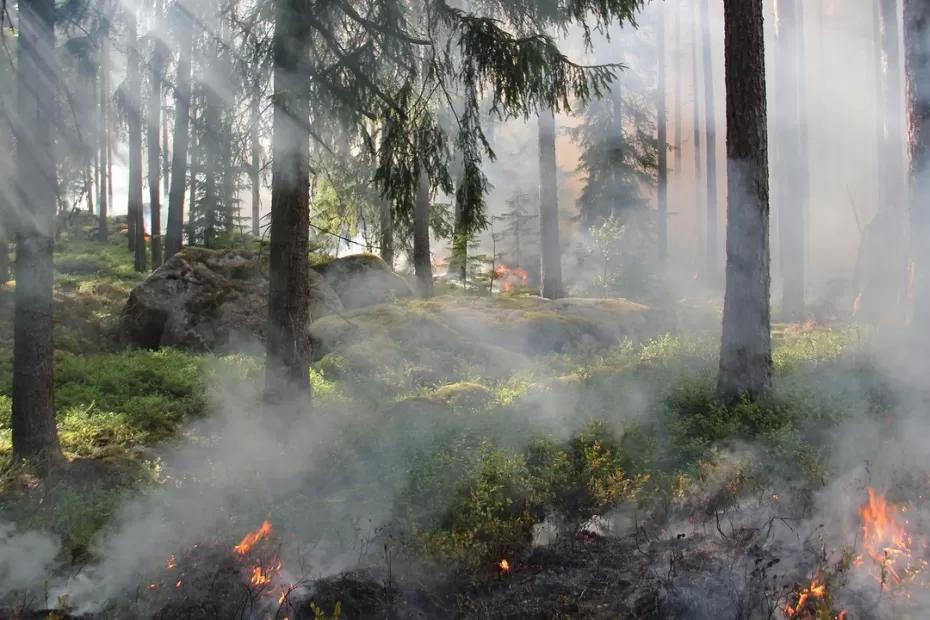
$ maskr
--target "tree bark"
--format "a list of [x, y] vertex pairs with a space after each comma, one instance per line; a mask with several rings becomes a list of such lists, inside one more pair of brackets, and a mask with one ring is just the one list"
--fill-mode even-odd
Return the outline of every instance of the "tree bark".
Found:
[[253, 85], [254, 91], [251, 103], [250, 130], [251, 163], [250, 170], [251, 200], [251, 227], [252, 235], [256, 238], [260, 236], [260, 184], [261, 176], [260, 172], [261, 162], [260, 128], [261, 114], [261, 97], [259, 83]]
[[707, 282], [716, 288], [719, 282], [718, 251], [718, 227], [717, 150], [715, 90], [713, 80], [713, 59], [711, 50], [710, 21], [708, 0], [702, 0], [702, 24], [701, 28], [703, 55], [705, 107], [706, 155], [706, 192], [706, 266]]
[[129, 16], [128, 36], [129, 44], [126, 81], [130, 100], [127, 112], [129, 143], [129, 167], [128, 200], [129, 237], [130, 247], [134, 252], [134, 269], [138, 272], [144, 272], [146, 268], [146, 252], [143, 210], [142, 122], [142, 110], [140, 92], [140, 54], [136, 23], [137, 17], [134, 13]]
[[766, 90], [763, 20], [763, 0], [724, 0], [727, 113], [728, 200], [726, 288], [717, 393], [722, 402], [732, 404], [742, 398], [759, 399], [767, 394], [771, 386], [772, 373], [770, 309], [769, 205]]
[[660, 9], [659, 23], [657, 35], [658, 77], [657, 104], [658, 159], [657, 186], [658, 228], [657, 232], [658, 242], [658, 254], [660, 261], [664, 263], [668, 254], [668, 147], [667, 124], [666, 57], [665, 24], [666, 16], [664, 4]]
[[694, 191], [696, 226], [697, 248], [697, 255], [706, 260], [706, 241], [705, 237], [706, 225], [704, 207], [701, 199], [704, 194], [701, 190], [703, 171], [701, 156], [700, 102], [700, 81], [699, 74], [700, 54], [698, 41], [699, 35], [699, 9], [698, 0], [692, 0], [692, 74], [693, 96], [693, 138], [694, 160]]
[[421, 165], [418, 174], [418, 189], [416, 197], [414, 220], [414, 263], [419, 295], [424, 298], [431, 298], [434, 293], [430, 240], [431, 191], [429, 179], [426, 171]]
[[20, 28], [18, 40], [18, 97], [21, 137], [17, 142], [18, 184], [20, 204], [24, 212], [17, 223], [17, 284], [15, 292], [13, 385], [12, 392], [12, 454], [14, 462], [24, 460], [44, 470], [62, 457], [56, 429], [54, 399], [54, 361], [52, 305], [53, 283], [53, 244], [55, 223], [57, 177], [53, 130], [56, 124], [56, 106], [58, 82], [54, 26], [55, 8], [53, 0], [35, 0], [20, 3]]
[[310, 140], [308, 66], [311, 44], [310, 34], [300, 14], [304, 3], [299, 0], [275, 0], [275, 32], [273, 42], [274, 84], [274, 106], [272, 155], [273, 165], [270, 247], [270, 272], [266, 388], [266, 397], [272, 400], [295, 398], [302, 402], [310, 397], [309, 369], [310, 363], [309, 308], [309, 207], [310, 185], [309, 144]]
[[164, 58], [165, 53], [161, 43], [156, 40], [154, 44], [150, 67], [150, 85], [147, 134], [148, 158], [148, 178], [150, 201], [150, 215], [152, 270], [158, 269], [162, 263], [161, 211], [160, 178], [161, 152], [161, 103], [162, 77], [165, 62]]
[[108, 220], [108, 209], [109, 205], [107, 188], [109, 176], [109, 123], [109, 29], [104, 27], [101, 33], [100, 90], [100, 99], [99, 156], [100, 160], [99, 173], [99, 215], [98, 236], [101, 241], [107, 241], [109, 229]]
[[564, 296], [561, 259], [560, 226], [558, 199], [558, 175], [555, 138], [555, 122], [554, 111], [547, 107], [539, 111], [538, 129], [539, 135], [539, 208], [541, 269], [542, 281], [542, 296], [549, 299], [558, 299]]
[[883, 146], [880, 158], [885, 164], [883, 175], [885, 192], [880, 207], [903, 210], [906, 196], [904, 145], [906, 133], [904, 122], [905, 115], [904, 92], [901, 76], [901, 61], [899, 48], [901, 37], [898, 16], [898, 0], [880, 0], [881, 42], [884, 73], [882, 116], [883, 126]]
[[780, 201], [778, 215], [782, 285], [782, 315], [787, 320], [802, 320], [805, 313], [805, 216], [807, 197], [804, 187], [806, 158], [803, 154], [806, 145], [802, 125], [804, 111], [802, 91], [802, 66], [801, 61], [803, 33], [800, 13], [802, 9], [800, 0], [782, 0], [778, 5], [778, 42], [780, 62], [777, 62], [779, 118], [783, 125], [778, 132], [781, 141], [780, 156]]
[[674, 123], [675, 129], [674, 160], [675, 172], [678, 184], [676, 191], [680, 191], [680, 185], [683, 171], [682, 167], [683, 157], [682, 153], [683, 141], [682, 99], [683, 93], [683, 53], [681, 32], [682, 24], [682, 12], [683, 0], [679, 0], [676, 9], [675, 38], [675, 52], [676, 56], [675, 65]]
[[908, 128], [908, 148], [910, 163], [911, 249], [914, 261], [914, 282], [913, 287], [914, 309], [914, 325], [925, 329], [925, 319], [930, 313], [930, 232], [930, 142], [930, 41], [926, 36], [930, 28], [930, 3], [923, 0], [904, 0], [904, 30]]
[[394, 229], [392, 204], [390, 200], [382, 199], [380, 207], [380, 239], [381, 257], [393, 270], [394, 266]]
[[179, 32], [179, 56], [175, 92], [175, 115], [172, 157], [171, 184], [169, 195], [165, 250], [165, 259], [170, 258], [182, 249], [183, 237], [184, 206], [187, 183], [187, 174], [191, 97], [191, 61], [193, 50], [193, 30], [187, 14], [181, 14], [178, 18], [181, 24], [178, 28]]

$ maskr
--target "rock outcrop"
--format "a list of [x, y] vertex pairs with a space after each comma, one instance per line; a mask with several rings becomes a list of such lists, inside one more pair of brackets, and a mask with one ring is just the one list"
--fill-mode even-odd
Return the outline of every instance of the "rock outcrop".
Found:
[[[248, 341], [260, 341], [264, 336], [268, 294], [267, 259], [253, 252], [237, 250], [212, 251], [200, 248], [186, 248], [170, 259], [144, 282], [133, 290], [120, 318], [120, 336], [125, 344], [152, 349], [170, 345], [193, 351], [214, 351], [240, 348]], [[344, 309], [339, 297], [320, 274], [310, 270], [311, 316], [314, 320]]]

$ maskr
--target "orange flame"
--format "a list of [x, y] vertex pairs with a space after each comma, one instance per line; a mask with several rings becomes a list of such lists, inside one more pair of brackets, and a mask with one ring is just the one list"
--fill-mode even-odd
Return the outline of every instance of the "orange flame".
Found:
[[[804, 618], [811, 617], [806, 607], [808, 603], [813, 600], [821, 600], [825, 598], [827, 593], [826, 585], [814, 579], [810, 585], [797, 594], [797, 602], [793, 607], [790, 602], [786, 603], [783, 610], [787, 618]], [[845, 612], [836, 617], [839, 619], [843, 617]]]
[[511, 568], [511, 566], [508, 560], [506, 559], [502, 559], [498, 564], [499, 569], [503, 572], [510, 572]]
[[521, 268], [511, 268], [505, 265], [497, 265], [494, 270], [494, 279], [499, 281], [499, 287], [502, 292], [511, 292], [517, 287], [527, 287], [529, 280], [529, 275], [527, 271]]
[[258, 529], [247, 534], [237, 545], [233, 547], [233, 551], [240, 555], [244, 555], [250, 552], [254, 545], [263, 539], [272, 534], [272, 524], [266, 519]]
[[[859, 508], [859, 514], [862, 522], [864, 550], [868, 557], [880, 566], [881, 572], [879, 578], [883, 588], [890, 579], [893, 584], [901, 583], [903, 573], [910, 569], [911, 538], [898, 519], [905, 509], [889, 502], [873, 488], [868, 488], [868, 502]], [[857, 560], [857, 565], [862, 565], [863, 559], [861, 555]]]
[[250, 583], [254, 586], [261, 586], [269, 584], [272, 580], [271, 575], [260, 566], [256, 566], [251, 569]]

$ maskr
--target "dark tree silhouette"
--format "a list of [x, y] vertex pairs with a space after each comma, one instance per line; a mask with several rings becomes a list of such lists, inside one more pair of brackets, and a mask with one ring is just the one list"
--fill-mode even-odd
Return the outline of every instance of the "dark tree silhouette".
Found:
[[194, 41], [190, 15], [186, 13], [182, 6], [178, 5], [175, 9], [175, 21], [178, 34], [179, 56], [175, 89], [175, 119], [174, 123], [171, 180], [165, 247], [165, 258], [169, 259], [182, 248], [185, 193], [187, 186], [187, 166], [190, 132], [191, 86], [191, 63]]
[[756, 399], [766, 395], [771, 385], [772, 370], [770, 316], [769, 204], [766, 89], [762, 0], [724, 0], [725, 35], [725, 63], [727, 106], [728, 204], [726, 289], [717, 394], [724, 403], [733, 403], [742, 398]]
[[560, 223], [558, 203], [558, 187], [555, 136], [555, 120], [552, 108], [546, 107], [539, 111], [538, 123], [539, 139], [539, 212], [541, 253], [542, 296], [549, 299], [557, 299], [564, 296], [562, 274], [560, 236]]
[[17, 183], [22, 215], [16, 225], [16, 277], [14, 328], [14, 360], [12, 402], [12, 454], [14, 461], [25, 460], [44, 470], [61, 457], [55, 421], [52, 296], [53, 286], [53, 244], [55, 223], [57, 178], [54, 133], [57, 116], [58, 69], [55, 65], [55, 8], [53, 0], [35, 0], [20, 3], [20, 27], [18, 41], [18, 103], [21, 138], [17, 143]]

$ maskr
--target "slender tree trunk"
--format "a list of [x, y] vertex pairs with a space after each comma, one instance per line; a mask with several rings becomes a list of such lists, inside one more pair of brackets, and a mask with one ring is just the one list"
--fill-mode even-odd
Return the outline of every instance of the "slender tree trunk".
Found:
[[783, 0], [778, 4], [779, 60], [776, 66], [778, 73], [778, 102], [781, 107], [779, 118], [784, 126], [779, 130], [781, 182], [779, 210], [778, 214], [782, 285], [782, 312], [786, 320], [802, 320], [805, 312], [805, 247], [804, 238], [805, 224], [804, 219], [807, 197], [804, 187], [805, 145], [802, 117], [804, 113], [801, 83], [802, 28], [800, 13], [802, 9], [800, 0]]
[[203, 199], [198, 196], [201, 172], [205, 169], [202, 162], [203, 140], [202, 130], [203, 116], [203, 108], [202, 97], [196, 103], [196, 110], [194, 100], [192, 96], [191, 135], [190, 187], [189, 191], [190, 197], [187, 218], [187, 225], [186, 236], [188, 245], [195, 245], [196, 241], [195, 234], [195, 214], [203, 203]]
[[310, 182], [309, 148], [310, 136], [309, 122], [310, 108], [308, 81], [311, 36], [300, 14], [304, 3], [299, 0], [274, 0], [276, 27], [273, 42], [274, 83], [273, 168], [270, 247], [270, 276], [267, 355], [266, 394], [271, 399], [299, 397], [302, 401], [310, 396], [309, 372], [310, 350], [309, 264]]
[[414, 263], [419, 295], [425, 299], [432, 297], [434, 292], [430, 242], [431, 188], [426, 170], [421, 166], [418, 175], [418, 188], [415, 205], [414, 224]]
[[381, 257], [393, 270], [394, 266], [394, 229], [392, 204], [390, 200], [382, 199], [380, 211], [380, 237]]
[[930, 313], [930, 232], [930, 129], [930, 40], [926, 37], [930, 29], [930, 3], [923, 0], [904, 0], [904, 25], [905, 63], [907, 79], [908, 147], [910, 161], [911, 207], [911, 249], [914, 261], [914, 325], [926, 330], [926, 318]]
[[547, 107], [539, 111], [538, 129], [539, 135], [539, 211], [541, 268], [542, 280], [542, 296], [549, 299], [558, 299], [564, 296], [562, 276], [560, 233], [560, 223], [558, 199], [558, 175], [555, 138], [556, 129], [554, 111]]
[[696, 223], [697, 255], [705, 259], [706, 243], [705, 237], [706, 225], [704, 210], [702, 199], [705, 195], [701, 190], [703, 175], [703, 169], [701, 155], [700, 100], [700, 89], [699, 68], [700, 60], [699, 37], [699, 9], [698, 0], [691, 0], [692, 4], [692, 74], [693, 96], [693, 138], [694, 160], [694, 194]]
[[100, 160], [99, 173], [100, 177], [99, 186], [99, 215], [98, 238], [102, 241], [107, 241], [109, 229], [108, 220], [108, 209], [109, 205], [107, 189], [109, 174], [109, 128], [110, 124], [109, 115], [109, 30], [105, 27], [101, 33], [100, 90], [100, 99], [99, 156]]
[[134, 252], [134, 269], [138, 272], [144, 272], [146, 268], [146, 253], [143, 210], [142, 121], [142, 103], [140, 93], [140, 60], [139, 41], [136, 30], [136, 14], [130, 14], [128, 36], [130, 43], [127, 64], [127, 86], [130, 100], [127, 115], [128, 119], [129, 151], [128, 214], [129, 221], [130, 247]]
[[252, 235], [256, 238], [260, 236], [260, 184], [261, 176], [260, 172], [261, 164], [260, 128], [261, 114], [261, 92], [258, 83], [253, 85], [254, 91], [251, 103], [250, 130], [251, 163], [250, 170], [251, 200], [251, 227]]
[[904, 147], [906, 132], [904, 124], [905, 113], [904, 90], [901, 77], [900, 38], [900, 26], [898, 18], [898, 0], [880, 0], [881, 33], [884, 74], [883, 102], [884, 142], [881, 159], [886, 162], [885, 186], [887, 190], [881, 206], [900, 210], [904, 208], [906, 193]]
[[657, 50], [658, 60], [657, 123], [658, 127], [658, 170], [657, 174], [658, 238], [658, 253], [660, 261], [664, 262], [668, 254], [668, 147], [667, 126], [666, 55], [665, 26], [666, 14], [664, 5], [660, 8], [659, 25], [657, 34], [658, 42]]
[[765, 396], [771, 387], [772, 369], [770, 311], [769, 201], [768, 174], [766, 88], [763, 19], [763, 0], [724, 0], [727, 112], [728, 194], [727, 247], [727, 273], [720, 360], [717, 390], [721, 402], [731, 404], [742, 398], [758, 399]]
[[676, 191], [680, 191], [683, 169], [683, 157], [682, 153], [683, 145], [683, 128], [682, 107], [683, 85], [683, 52], [681, 32], [682, 24], [683, 0], [678, 0], [676, 8], [675, 39], [675, 45], [676, 63], [675, 67], [674, 122], [675, 130], [674, 163], [678, 187]]
[[10, 277], [10, 253], [9, 244], [7, 236], [8, 232], [3, 228], [0, 232], [0, 284], [3, 284], [9, 281]]
[[160, 124], [161, 110], [162, 75], [164, 70], [165, 59], [165, 50], [160, 42], [155, 41], [150, 66], [150, 84], [147, 137], [148, 145], [148, 179], [150, 199], [150, 215], [152, 270], [158, 269], [162, 263], [161, 210], [160, 180], [159, 176], [161, 161], [161, 128]]
[[716, 287], [719, 282], [718, 251], [718, 230], [717, 147], [716, 122], [716, 106], [713, 76], [713, 58], [711, 49], [710, 20], [708, 0], [702, 0], [702, 36], [705, 106], [707, 185], [706, 230], [706, 270], [708, 283]]
[[12, 455], [14, 461], [26, 460], [44, 471], [61, 457], [55, 421], [53, 323], [52, 314], [53, 274], [53, 245], [55, 222], [57, 177], [53, 129], [56, 124], [58, 70], [55, 64], [54, 0], [34, 0], [20, 3], [20, 27], [18, 41], [18, 100], [20, 128], [24, 139], [17, 141], [18, 184], [20, 205], [24, 212], [17, 225], [17, 284], [15, 292], [13, 383], [12, 394]]
[[165, 249], [165, 259], [170, 258], [181, 250], [183, 237], [184, 207], [187, 180], [191, 95], [191, 60], [193, 48], [193, 31], [187, 15], [183, 15], [179, 18], [182, 22], [179, 28], [179, 56], [175, 92], [175, 117], [172, 156], [171, 184], [169, 196]]
[[468, 257], [468, 236], [465, 231], [463, 202], [456, 197], [455, 202], [454, 223], [452, 245], [452, 256], [448, 268], [448, 273], [450, 277], [457, 277], [461, 282], [464, 289], [466, 284], [466, 272]]

